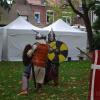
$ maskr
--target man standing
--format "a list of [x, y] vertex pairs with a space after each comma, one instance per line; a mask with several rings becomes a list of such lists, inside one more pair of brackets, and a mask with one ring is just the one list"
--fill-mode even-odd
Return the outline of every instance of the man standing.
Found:
[[42, 35], [40, 33], [36, 35], [36, 39], [37, 41], [33, 46], [34, 53], [32, 58], [32, 62], [34, 66], [34, 70], [36, 82], [36, 91], [40, 91], [42, 87], [44, 81], [45, 73], [45, 69], [48, 57], [49, 46], [48, 45], [46, 42], [46, 37]]
[[[60, 67], [59, 61], [55, 62], [51, 61], [48, 59], [48, 61], [46, 69], [45, 82], [46, 85], [48, 82], [53, 80], [54, 84], [54, 86], [58, 86], [59, 81], [58, 83], [59, 79], [59, 65]], [[56, 41], [55, 36], [55, 34], [52, 29], [51, 31], [48, 35], [48, 41], [49, 45], [51, 42], [55, 42]], [[49, 52], [52, 52], [53, 50], [53, 48], [51, 48], [50, 47]], [[55, 52], [57, 53], [58, 52], [56, 48]], [[53, 45], [54, 46], [57, 44]]]
[[23, 52], [23, 57], [22, 55], [23, 63], [24, 67], [25, 65], [24, 70], [22, 77], [22, 87], [21, 92], [17, 95], [27, 95], [28, 94], [29, 86], [29, 79], [31, 71], [32, 64], [31, 64], [33, 49], [32, 51], [32, 46], [29, 44], [27, 44], [24, 49]]

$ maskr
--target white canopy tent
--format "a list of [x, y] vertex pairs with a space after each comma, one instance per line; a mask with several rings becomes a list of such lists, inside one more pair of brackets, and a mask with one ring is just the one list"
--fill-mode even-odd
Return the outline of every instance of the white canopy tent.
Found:
[[[44, 30], [49, 31], [50, 31], [52, 27], [53, 31], [57, 33], [56, 35], [60, 35], [62, 31], [63, 32], [62, 36], [63, 34], [67, 35], [65, 34], [69, 35], [80, 35], [87, 32], [81, 31], [78, 29], [76, 29], [72, 27], [67, 23], [66, 23], [61, 19], [60, 19], [56, 21], [55, 22], [48, 26], [43, 28]], [[76, 33], [77, 34], [75, 34], [75, 33]]]
[[23, 17], [19, 17], [11, 23], [4, 27], [4, 29], [3, 27], [4, 31], [3, 40], [4, 38], [3, 43], [3, 58], [2, 58], [3, 60], [14, 61], [21, 61], [22, 59], [22, 53], [24, 48], [26, 44], [31, 44], [35, 43], [35, 38], [36, 32], [41, 32], [43, 33], [44, 31], [42, 29], [35, 26], [34, 26], [27, 21], [22, 18]]
[[66, 43], [69, 49], [68, 56], [69, 58], [70, 56], [72, 60], [78, 60], [78, 57], [77, 57], [80, 53], [81, 52], [77, 49], [75, 48], [78, 47], [82, 50], [85, 51], [87, 46], [87, 36], [86, 32], [82, 31], [79, 30], [72, 27], [68, 24], [63, 21], [63, 20], [60, 19], [58, 20], [52, 24], [42, 29], [49, 31], [52, 29], [54, 32], [56, 36], [56, 40], [58, 40], [62, 41]]
[[74, 25], [76, 26], [71, 26], [76, 29], [80, 29], [82, 31], [86, 31], [86, 27], [81, 25]]

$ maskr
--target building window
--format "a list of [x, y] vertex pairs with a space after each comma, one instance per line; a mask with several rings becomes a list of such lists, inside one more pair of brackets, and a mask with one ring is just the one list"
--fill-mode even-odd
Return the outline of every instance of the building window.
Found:
[[49, 22], [49, 24], [53, 22], [54, 20], [54, 12], [51, 10], [47, 10], [46, 15], [46, 19], [47, 25]]
[[9, 4], [12, 4], [14, 0], [7, 0], [8, 5]]
[[67, 17], [66, 16], [62, 16], [62, 20], [65, 22], [67, 22]]
[[72, 22], [71, 17], [72, 19], [71, 15], [72, 16], [71, 12], [69, 12], [63, 11], [62, 14], [62, 20], [66, 22], [67, 23], [71, 24]]
[[67, 16], [62, 16], [62, 20], [66, 22], [67, 23], [71, 24], [71, 17]]
[[40, 12], [34, 12], [34, 15], [35, 23], [39, 24], [40, 22]]

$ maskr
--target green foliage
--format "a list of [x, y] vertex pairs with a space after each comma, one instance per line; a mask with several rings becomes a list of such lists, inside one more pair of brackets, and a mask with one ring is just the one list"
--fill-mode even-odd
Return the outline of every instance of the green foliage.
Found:
[[96, 49], [100, 50], [100, 32], [99, 34], [98, 32], [94, 34], [94, 43], [93, 44], [94, 50], [98, 50]]
[[95, 11], [94, 12], [99, 18], [100, 16], [100, 2], [98, 6], [97, 4], [95, 7]]
[[[64, 5], [64, 0], [61, 0], [61, 4], [57, 5], [59, 4], [55, 4], [50, 6], [51, 10], [53, 10], [55, 14], [54, 19], [55, 21], [60, 18], [62, 18], [62, 16], [71, 17], [71, 18], [76, 14], [72, 11], [71, 7], [65, 4]], [[48, 2], [47, 5], [48, 7]]]
[[54, 19], [56, 20], [60, 18], [61, 18], [62, 15], [62, 11], [58, 5], [54, 5], [53, 7], [52, 5], [52, 10], [53, 10], [56, 16], [54, 16], [55, 18]]
[[95, 9], [94, 10], [95, 15], [96, 13], [97, 19], [96, 20], [93, 24], [93, 28], [95, 31], [94, 37], [94, 41], [93, 45], [94, 49], [99, 49], [100, 51], [100, 5], [96, 5]]
[[98, 31], [99, 29], [100, 31], [100, 18], [97, 18], [95, 22], [93, 24], [93, 29]]
[[97, 18], [95, 22], [93, 24], [93, 29], [97, 31], [100, 30], [100, 5], [97, 5], [94, 10], [95, 15], [96, 13]]
[[11, 7], [14, 1], [15, 0], [0, 0], [0, 6], [4, 8], [5, 9], [11, 10], [10, 9]]

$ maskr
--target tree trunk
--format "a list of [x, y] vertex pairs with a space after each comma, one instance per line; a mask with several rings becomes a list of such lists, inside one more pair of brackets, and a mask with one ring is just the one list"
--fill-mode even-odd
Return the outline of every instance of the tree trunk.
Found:
[[87, 32], [88, 41], [89, 47], [89, 51], [93, 50], [93, 42], [94, 42], [93, 38], [93, 34], [90, 20], [88, 14], [85, 13], [84, 17], [83, 17], [86, 28]]

